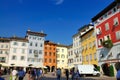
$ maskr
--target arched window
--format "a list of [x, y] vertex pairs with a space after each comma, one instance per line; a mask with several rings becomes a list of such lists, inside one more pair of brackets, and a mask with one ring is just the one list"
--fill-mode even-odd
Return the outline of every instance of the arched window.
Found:
[[65, 55], [63, 54], [62, 53], [61, 58], [65, 58]]

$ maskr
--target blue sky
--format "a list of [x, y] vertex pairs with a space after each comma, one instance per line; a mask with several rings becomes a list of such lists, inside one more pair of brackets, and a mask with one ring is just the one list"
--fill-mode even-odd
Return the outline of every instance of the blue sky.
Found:
[[26, 32], [29, 28], [31, 31], [35, 31], [39, 32], [42, 31], [47, 34], [46, 39], [54, 42], [68, 45], [72, 43], [72, 37], [77, 31], [80, 27], [91, 22], [91, 18], [93, 17], [107, 6], [112, 2], [115, 0], [0, 0], [0, 36], [3, 37], [10, 37], [14, 35], [21, 37], [24, 37], [26, 33]]

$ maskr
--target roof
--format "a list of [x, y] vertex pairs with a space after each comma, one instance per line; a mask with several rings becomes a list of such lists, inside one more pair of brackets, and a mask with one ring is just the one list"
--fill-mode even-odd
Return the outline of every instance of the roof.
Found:
[[57, 44], [51, 41], [47, 40], [43, 43], [46, 44], [50, 44], [55, 45]]
[[0, 42], [9, 42], [11, 40], [8, 38], [4, 37], [0, 37]]
[[41, 32], [37, 32], [27, 31], [26, 33], [29, 35], [41, 36], [42, 37], [46, 36], [48, 35]]
[[85, 25], [78, 29], [78, 31], [80, 31], [89, 27], [90, 26], [95, 26], [92, 24], [88, 24], [86, 25]]
[[61, 44], [57, 44], [57, 47], [69, 47], [67, 45]]
[[28, 41], [28, 39], [20, 37], [13, 36], [15, 37], [10, 37], [10, 40], [14, 41], [13, 40], [17, 41], [21, 41], [26, 42]]
[[91, 31], [95, 29], [93, 28], [90, 29], [90, 30], [86, 32], [82, 35], [79, 37], [82, 37]]
[[113, 2], [100, 12], [98, 14], [92, 18], [92, 22], [94, 22], [95, 21], [107, 12], [111, 9], [115, 7], [117, 4], [118, 3], [120, 3], [120, 1], [118, 0], [117, 2], [115, 1]]

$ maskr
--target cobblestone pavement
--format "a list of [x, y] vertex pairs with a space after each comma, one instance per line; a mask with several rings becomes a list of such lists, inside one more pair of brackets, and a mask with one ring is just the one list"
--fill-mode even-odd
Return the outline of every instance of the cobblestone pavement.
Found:
[[[116, 80], [115, 77], [112, 77], [103, 76], [99, 77], [82, 77], [78, 80]], [[47, 73], [46, 75], [45, 73], [41, 80], [57, 80], [55, 75], [54, 75], [51, 73]], [[9, 80], [9, 75], [3, 75], [5, 76], [1, 76], [5, 78], [5, 80]], [[66, 80], [65, 75], [62, 75], [62, 76], [61, 80]], [[71, 80], [71, 78], [68, 79]], [[24, 78], [24, 80], [25, 80], [25, 79]]]

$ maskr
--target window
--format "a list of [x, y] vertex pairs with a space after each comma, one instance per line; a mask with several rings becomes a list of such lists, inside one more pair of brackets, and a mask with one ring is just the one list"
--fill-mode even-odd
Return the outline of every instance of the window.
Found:
[[99, 39], [98, 45], [102, 45], [103, 41], [102, 39]]
[[92, 60], [92, 54], [90, 54], [90, 60]]
[[113, 9], [113, 13], [117, 11], [116, 7], [114, 8]]
[[25, 49], [22, 49], [22, 53], [25, 53]]
[[21, 56], [21, 60], [25, 60], [25, 57], [23, 56]]
[[6, 48], [8, 48], [8, 45], [6, 45]]
[[88, 61], [88, 55], [86, 55], [86, 61]]
[[114, 18], [113, 22], [114, 21], [113, 25], [115, 26], [119, 25], [118, 17]]
[[120, 31], [117, 31], [116, 34], [116, 40], [120, 40]]
[[17, 51], [17, 49], [15, 47], [13, 50], [13, 53], [16, 53]]
[[1, 48], [3, 48], [3, 45], [1, 45]]
[[61, 62], [59, 61], [61, 60], [57, 60], [57, 63]]
[[18, 43], [16, 42], [14, 42], [13, 45], [18, 45]]
[[96, 31], [97, 35], [101, 34], [101, 28], [97, 28]]
[[65, 58], [65, 55], [63, 54], [62, 53], [61, 58]]
[[55, 63], [56, 62], [54, 58], [53, 63]]
[[45, 56], [47, 56], [47, 52], [45, 52]]
[[57, 53], [58, 52], [61, 50], [57, 49]]
[[110, 36], [108, 35], [103, 37], [105, 38], [104, 39], [105, 41], [110, 39]]
[[61, 55], [57, 54], [57, 58], [60, 58], [60, 56]]
[[51, 56], [51, 52], [49, 52], [49, 56]]
[[94, 58], [96, 61], [97, 58], [96, 53], [94, 53]]
[[40, 44], [40, 47], [42, 47], [42, 44]]
[[55, 53], [52, 54], [55, 56]]
[[106, 23], [105, 25], [105, 29], [106, 31], [109, 30], [109, 23]]
[[39, 54], [42, 54], [42, 50], [39, 50]]
[[31, 50], [30, 48], [29, 53], [32, 53], [32, 49]]
[[107, 14], [106, 15], [105, 13], [104, 18], [107, 18]]
[[64, 63], [64, 60], [61, 61]]
[[50, 58], [49, 60], [50, 64], [52, 60]]
[[37, 43], [35, 43], [35, 47], [37, 47]]
[[17, 58], [14, 54], [12, 57], [12, 60], [16, 60]]
[[32, 42], [31, 41], [30, 46], [32, 46]]
[[22, 43], [22, 46], [26, 46], [26, 43]]
[[64, 52], [64, 49], [62, 49], [62, 52]]
[[0, 51], [0, 54], [4, 53], [2, 52], [4, 51]]
[[8, 51], [5, 51], [5, 54], [8, 54]]
[[47, 60], [45, 57], [45, 62], [46, 64]]

